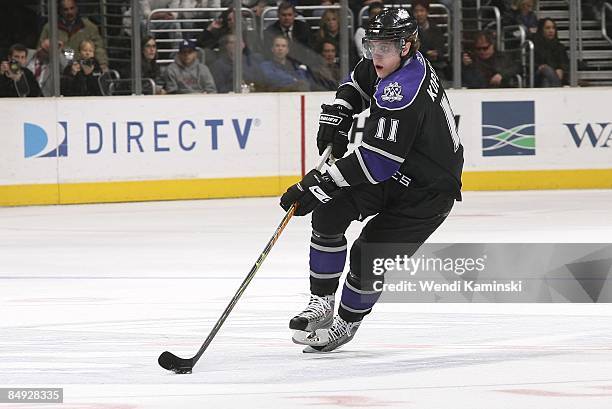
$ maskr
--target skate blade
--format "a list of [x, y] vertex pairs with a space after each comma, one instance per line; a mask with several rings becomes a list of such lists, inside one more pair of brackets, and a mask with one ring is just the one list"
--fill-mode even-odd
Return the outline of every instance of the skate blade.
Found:
[[307, 353], [308, 354], [313, 353], [324, 354], [332, 351], [324, 351], [323, 348], [325, 347], [321, 346], [307, 346], [307, 347], [303, 349], [303, 353]]
[[310, 345], [303, 349], [303, 353], [311, 353], [326, 354], [338, 352], [338, 349], [344, 346], [346, 344], [345, 343], [331, 347], [328, 345], [324, 345], [316, 346]]
[[310, 345], [307, 341], [308, 336], [312, 333], [311, 332], [298, 330], [295, 330], [293, 336], [292, 335], [292, 340], [295, 344], [304, 345]]

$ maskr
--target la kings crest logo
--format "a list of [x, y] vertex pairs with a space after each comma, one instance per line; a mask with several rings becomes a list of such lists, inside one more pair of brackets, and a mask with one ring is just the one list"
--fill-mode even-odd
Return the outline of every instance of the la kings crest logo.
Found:
[[403, 99], [403, 95], [401, 95], [402, 87], [398, 82], [392, 82], [384, 88], [382, 97], [380, 98], [384, 101], [389, 102], [401, 101]]

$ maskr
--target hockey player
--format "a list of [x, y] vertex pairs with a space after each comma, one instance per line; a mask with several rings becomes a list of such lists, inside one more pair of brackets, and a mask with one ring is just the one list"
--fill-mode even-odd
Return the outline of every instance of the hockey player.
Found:
[[[369, 313], [380, 295], [374, 288], [372, 266], [361, 265], [361, 255], [366, 247], [375, 243], [411, 243], [409, 257], [445, 220], [456, 200], [461, 200], [461, 175], [463, 163], [463, 152], [448, 99], [437, 76], [428, 61], [418, 52], [419, 44], [417, 23], [407, 10], [387, 9], [372, 20], [363, 39], [365, 58], [358, 63], [349, 77], [338, 89], [332, 105], [322, 105], [317, 142], [320, 154], [331, 143], [333, 156], [339, 158], [324, 175], [313, 169], [298, 183], [290, 187], [281, 198], [281, 206], [286, 210], [296, 201], [298, 205], [295, 215], [305, 215], [313, 211], [310, 251], [310, 300], [307, 307], [290, 321], [294, 342], [307, 345], [305, 352], [327, 352], [335, 349], [351, 340], [365, 315]], [[352, 221], [361, 221], [373, 215], [364, 227], [359, 237], [352, 245], [350, 255], [350, 270], [343, 286], [338, 313], [334, 316], [335, 295], [347, 256], [347, 243], [344, 233]], [[368, 107], [371, 113], [366, 122], [361, 145], [345, 158], [352, 117]]]

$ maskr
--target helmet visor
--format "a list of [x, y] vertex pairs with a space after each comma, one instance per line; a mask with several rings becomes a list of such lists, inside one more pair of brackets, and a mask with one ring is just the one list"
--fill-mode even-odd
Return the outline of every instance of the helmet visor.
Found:
[[375, 55], [379, 58], [383, 58], [387, 57], [391, 55], [401, 55], [401, 50], [403, 46], [403, 41], [400, 39], [373, 39], [363, 38], [362, 42], [363, 46], [364, 53], [364, 57], [368, 59], [373, 59]]

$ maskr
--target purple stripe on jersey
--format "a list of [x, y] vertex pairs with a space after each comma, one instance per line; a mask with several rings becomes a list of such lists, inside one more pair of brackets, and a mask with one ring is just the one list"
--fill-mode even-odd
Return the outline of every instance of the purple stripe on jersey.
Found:
[[384, 109], [397, 110], [403, 109], [411, 104], [418, 94], [426, 75], [425, 61], [421, 54], [417, 52], [406, 65], [385, 78], [377, 85], [374, 97], [378, 106]]
[[382, 293], [365, 294], [361, 294], [354, 291], [348, 287], [345, 282], [343, 287], [341, 299], [342, 304], [352, 309], [359, 310], [365, 310], [373, 307], [379, 298]]
[[377, 182], [381, 182], [390, 178], [400, 168], [401, 164], [393, 160], [360, 146], [359, 149], [362, 157], [371, 175]]
[[345, 250], [338, 252], [324, 252], [310, 247], [310, 270], [316, 273], [337, 273], [343, 271], [346, 259], [347, 251]]

